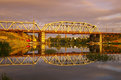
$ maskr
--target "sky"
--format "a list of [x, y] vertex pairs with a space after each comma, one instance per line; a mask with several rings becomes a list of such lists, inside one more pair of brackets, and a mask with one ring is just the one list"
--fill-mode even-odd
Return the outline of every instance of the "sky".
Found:
[[41, 26], [47, 23], [49, 23], [59, 21], [69, 21], [84, 22], [89, 23], [95, 25], [100, 28], [102, 29], [108, 27], [108, 28], [112, 28], [119, 29], [120, 26], [121, 28], [121, 0], [0, 0], [0, 20], [5, 20], [10, 21], [8, 20], [15, 21], [28, 21], [30, 22], [34, 20]]

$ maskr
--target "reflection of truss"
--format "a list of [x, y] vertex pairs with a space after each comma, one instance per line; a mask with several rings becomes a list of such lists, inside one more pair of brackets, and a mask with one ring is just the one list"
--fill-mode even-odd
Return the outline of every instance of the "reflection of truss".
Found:
[[93, 62], [91, 61], [89, 61], [86, 56], [86, 55], [79, 54], [77, 55], [64, 55], [60, 56], [62, 55], [57, 56], [59, 55], [49, 56], [29, 56], [31, 55], [24, 56], [12, 57], [8, 57], [0, 58], [0, 65], [31, 65], [36, 64], [41, 61], [43, 60], [45, 63], [56, 65], [61, 66], [66, 66], [79, 65], [83, 65], [88, 64]]
[[17, 57], [8, 57], [0, 58], [0, 64], [3, 65], [31, 65], [36, 63], [34, 62], [33, 58], [28, 55], [29, 56], [21, 57], [23, 56]]
[[89, 61], [86, 56], [82, 55], [78, 55], [70, 56], [71, 55], [64, 56], [60, 56], [54, 55], [56, 56], [52, 56], [44, 57], [43, 59], [46, 63], [54, 65], [65, 66], [79, 65], [83, 65], [91, 63], [93, 61]]
[[87, 39], [91, 36], [87, 35], [81, 35], [80, 38], [83, 39]]
[[80, 47], [82, 53], [83, 52], [88, 52], [89, 50], [89, 48], [85, 47]]

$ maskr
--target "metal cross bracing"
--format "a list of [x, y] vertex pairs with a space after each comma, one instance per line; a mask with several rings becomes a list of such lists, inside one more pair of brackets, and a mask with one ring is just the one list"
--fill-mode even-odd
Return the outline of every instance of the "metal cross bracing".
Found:
[[[35, 33], [38, 33], [38, 41], [42, 42], [40, 43], [45, 43], [45, 34], [47, 33], [62, 34], [88, 34], [86, 35], [81, 35], [81, 38], [86, 39], [89, 37], [89, 34], [100, 34], [100, 33], [99, 29], [95, 26], [87, 23], [82, 22], [78, 22], [64, 21], [55, 22], [46, 24], [42, 27], [38, 26], [36, 22], [32, 21], [34, 22], [29, 22], [13, 21], [0, 21], [0, 31], [6, 31], [13, 32], [17, 32], [21, 34], [23, 33], [21, 32], [32, 33], [33, 33], [33, 41], [37, 41], [35, 39]], [[22, 37], [24, 37], [23, 35]]]
[[87, 47], [80, 47], [82, 53], [83, 52], [89, 52], [89, 48]]
[[86, 23], [82, 22], [78, 22], [64, 21], [55, 22], [46, 24], [42, 27], [38, 26], [36, 22], [32, 21], [34, 22], [28, 22], [14, 21], [0, 21], [0, 30], [13, 31], [13, 30], [17, 31], [21, 30], [25, 32], [33, 32], [31, 31], [37, 32], [41, 32], [39, 31], [50, 33], [78, 33], [76, 32], [81, 33], [89, 33], [96, 32], [100, 32], [98, 28], [96, 26]]
[[60, 22], [56, 22], [45, 24], [41, 30], [42, 31], [46, 31], [50, 32], [48, 31], [62, 33], [62, 32], [65, 33], [69, 33], [67, 32], [74, 33], [79, 32], [79, 33], [83, 32], [87, 33], [85, 32], [89, 33], [96, 32], [100, 32], [98, 28], [96, 26], [86, 23], [82, 22], [78, 22], [64, 21], [58, 21]]
[[0, 66], [11, 65], [33, 65], [43, 61], [48, 64], [50, 64], [60, 66], [67, 66], [80, 65], [84, 65], [92, 63], [93, 61], [88, 60], [86, 56], [86, 55], [79, 54], [77, 55], [59, 55], [45, 56], [32, 56], [28, 55], [24, 56], [12, 56], [8, 57], [0, 58]]
[[54, 22], [43, 25], [45, 26], [38, 25], [36, 22], [32, 21], [34, 22], [30, 22], [14, 21], [0, 21], [0, 31], [15, 31], [15, 32], [19, 31], [28, 32], [33, 33], [31, 32], [37, 33], [42, 32], [49, 33], [53, 33], [68, 34], [121, 34], [121, 33], [107, 32], [100, 32], [100, 30], [94, 25], [83, 22], [78, 22], [66, 21], [62, 21]]
[[[41, 63], [44, 61], [45, 63], [58, 66], [67, 66], [80, 65], [84, 65], [89, 64], [97, 61], [95, 60], [91, 60], [87, 57], [89, 57], [88, 54], [89, 53], [86, 53], [82, 52], [84, 53], [79, 54], [81, 53], [74, 53], [73, 54], [71, 53], [66, 54], [68, 53], [57, 54], [53, 54], [39, 55], [32, 54], [30, 55], [28, 55], [16, 56], [18, 55], [14, 56], [2, 57], [0, 57], [0, 66], [16, 65], [33, 65]], [[115, 58], [116, 59], [120, 58], [121, 57], [117, 57], [120, 55], [118, 54], [110, 54], [112, 55], [108, 54], [111, 56]], [[115, 55], [119, 55], [117, 56]], [[109, 60], [110, 62], [110, 59]]]
[[34, 21], [32, 22], [28, 22], [14, 21], [0, 21], [0, 27], [1, 31], [2, 29], [7, 31], [8, 30], [12, 30], [10, 31], [14, 30], [18, 31], [16, 30], [23, 30], [24, 32], [24, 30], [29, 32], [30, 31], [36, 30], [40, 30], [40, 28]]
[[43, 58], [44, 61], [49, 64], [60, 66], [67, 66], [80, 65], [84, 65], [92, 63], [93, 61], [88, 60], [90, 59], [86, 59], [88, 58], [84, 55], [78, 54], [80, 55], [74, 55], [72, 56], [68, 55], [64, 56], [60, 56], [54, 55], [56, 56], [50, 56]]

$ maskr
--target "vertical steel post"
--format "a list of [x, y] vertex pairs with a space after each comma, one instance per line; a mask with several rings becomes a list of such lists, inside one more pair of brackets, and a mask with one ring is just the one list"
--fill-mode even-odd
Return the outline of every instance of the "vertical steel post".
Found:
[[100, 32], [100, 40], [99, 44], [100, 48], [100, 53], [102, 53], [102, 45], [103, 41], [102, 38], [102, 34]]

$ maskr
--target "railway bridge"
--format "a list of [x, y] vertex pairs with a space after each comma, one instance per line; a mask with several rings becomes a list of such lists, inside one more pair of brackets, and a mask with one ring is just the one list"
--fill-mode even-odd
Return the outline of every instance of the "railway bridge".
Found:
[[100, 30], [94, 25], [82, 22], [78, 22], [64, 21], [54, 22], [43, 25], [45, 26], [40, 26], [35, 22], [28, 22], [12, 21], [0, 21], [0, 31], [5, 31], [18, 32], [33, 33], [38, 33], [38, 37], [41, 42], [44, 43], [45, 41], [45, 35], [46, 33], [61, 34], [96, 34], [94, 35], [99, 34], [100, 36], [100, 41], [98, 42], [102, 42], [102, 34], [121, 34], [121, 33], [115, 33], [111, 32], [113, 33], [109, 32], [108, 33], [106, 32], [100, 32]]
[[102, 49], [102, 46], [104, 35], [120, 35], [121, 33], [101, 32], [100, 31], [95, 25], [90, 24], [82, 22], [77, 22], [65, 21], [61, 21], [49, 23], [44, 25], [45, 26], [39, 26], [36, 22], [32, 21], [34, 22], [29, 22], [13, 21], [0, 21], [0, 31], [15, 32], [20, 33], [24, 32], [25, 33], [33, 33], [33, 38], [36, 32], [38, 34], [38, 38], [41, 43], [45, 43], [45, 39], [46, 33], [59, 34], [77, 34], [86, 35], [90, 35], [90, 39], [92, 37], [93, 39], [93, 35], [98, 36], [99, 38], [98, 42], [97, 42], [100, 46], [101, 44], [100, 49]]

